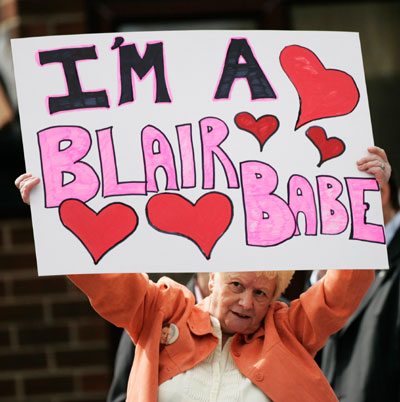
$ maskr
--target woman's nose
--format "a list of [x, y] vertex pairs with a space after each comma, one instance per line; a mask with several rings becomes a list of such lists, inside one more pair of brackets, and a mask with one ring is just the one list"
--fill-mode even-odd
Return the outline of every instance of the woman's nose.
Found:
[[247, 290], [241, 293], [240, 304], [244, 309], [248, 310], [252, 308], [253, 306], [253, 296], [251, 291], [247, 291]]

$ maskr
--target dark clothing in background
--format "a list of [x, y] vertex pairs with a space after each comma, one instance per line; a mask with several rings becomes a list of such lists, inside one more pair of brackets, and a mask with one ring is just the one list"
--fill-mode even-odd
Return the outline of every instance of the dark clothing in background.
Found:
[[376, 279], [358, 309], [343, 329], [331, 337], [322, 351], [321, 368], [332, 386], [340, 402], [400, 402], [400, 228], [388, 246], [389, 265], [390, 269], [376, 272]]
[[115, 359], [114, 372], [112, 383], [107, 398], [107, 402], [125, 402], [127, 391], [127, 384], [131, 368], [133, 363], [135, 351], [135, 347], [130, 337], [126, 331], [123, 331], [122, 334], [117, 351]]

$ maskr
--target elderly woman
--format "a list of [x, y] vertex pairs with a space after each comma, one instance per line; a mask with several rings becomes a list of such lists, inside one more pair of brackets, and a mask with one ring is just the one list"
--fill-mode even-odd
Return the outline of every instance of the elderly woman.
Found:
[[[340, 329], [357, 307], [373, 280], [374, 271], [358, 270], [328, 271], [325, 277], [289, 305], [276, 301], [289, 283], [294, 271], [232, 272], [211, 273], [209, 284], [211, 295], [195, 306], [194, 296], [184, 287], [167, 278], [163, 278], [156, 284], [149, 280], [146, 274], [116, 274], [74, 275], [69, 278], [87, 294], [94, 308], [106, 319], [126, 329], [136, 345], [136, 354], [129, 381], [127, 401], [154, 402], [227, 401], [259, 402], [263, 401], [286, 402], [314, 402], [337, 401], [335, 394], [313, 359], [314, 355], [324, 344], [329, 336]], [[359, 169], [374, 174], [380, 184], [387, 182], [391, 169], [383, 150], [373, 146], [368, 156], [358, 162]], [[39, 180], [29, 175], [23, 175], [15, 181], [25, 202], [29, 202], [29, 192]]]

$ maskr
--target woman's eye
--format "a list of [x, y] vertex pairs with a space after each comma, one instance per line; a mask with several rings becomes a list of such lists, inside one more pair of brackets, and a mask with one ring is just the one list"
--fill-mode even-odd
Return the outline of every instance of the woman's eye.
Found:
[[260, 297], [264, 297], [265, 296], [266, 298], [266, 295], [264, 291], [260, 290], [256, 290], [255, 293], [256, 296]]
[[232, 290], [236, 292], [241, 291], [242, 287], [241, 283], [237, 282], [238, 281], [232, 281], [230, 285]]

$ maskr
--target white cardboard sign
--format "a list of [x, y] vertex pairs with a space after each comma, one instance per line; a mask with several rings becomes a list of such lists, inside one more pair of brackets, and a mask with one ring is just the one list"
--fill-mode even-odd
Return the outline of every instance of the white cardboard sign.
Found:
[[41, 177], [41, 184], [32, 192], [31, 205], [39, 275], [84, 273], [208, 271], [337, 268], [385, 268], [387, 261], [379, 188], [375, 179], [357, 170], [356, 162], [373, 142], [359, 38], [357, 33], [274, 31], [182, 31], [40, 37], [13, 40], [12, 45], [27, 171]]

